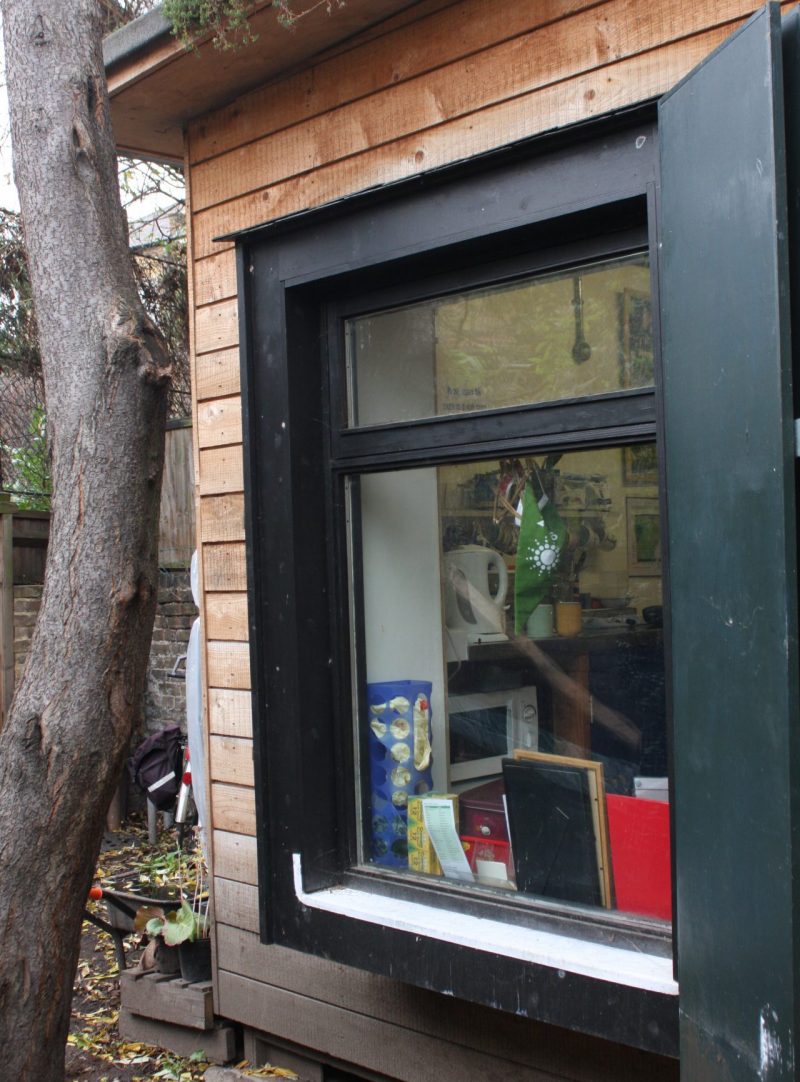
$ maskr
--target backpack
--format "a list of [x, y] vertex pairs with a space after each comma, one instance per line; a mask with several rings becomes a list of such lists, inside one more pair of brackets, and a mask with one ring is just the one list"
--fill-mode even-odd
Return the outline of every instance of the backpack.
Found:
[[182, 742], [181, 731], [178, 726], [171, 726], [145, 739], [137, 748], [129, 761], [129, 768], [134, 784], [143, 791], [158, 810], [169, 810], [174, 803], [180, 787], [182, 772]]

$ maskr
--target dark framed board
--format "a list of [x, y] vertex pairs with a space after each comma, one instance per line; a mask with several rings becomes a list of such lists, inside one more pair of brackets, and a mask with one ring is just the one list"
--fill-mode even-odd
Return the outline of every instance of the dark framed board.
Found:
[[512, 759], [503, 759], [503, 773], [513, 857], [518, 889], [527, 893], [611, 909], [614, 902], [603, 768], [601, 763], [576, 758], [515, 749]]

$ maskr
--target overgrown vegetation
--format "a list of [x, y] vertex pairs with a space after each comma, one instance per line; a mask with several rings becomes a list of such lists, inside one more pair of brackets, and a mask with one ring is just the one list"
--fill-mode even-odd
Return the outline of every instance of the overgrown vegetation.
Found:
[[[22, 509], [48, 510], [51, 486], [46, 434], [45, 392], [34, 309], [20, 217], [15, 211], [0, 209], [0, 490], [9, 494], [13, 502]], [[119, 173], [121, 195], [131, 222], [131, 244], [138, 287], [146, 309], [165, 337], [173, 367], [170, 416], [187, 416], [190, 411], [190, 385], [188, 359], [188, 307], [182, 173], [168, 166], [121, 159]]]
[[[210, 34], [214, 46], [224, 50], [240, 48], [254, 42], [258, 35], [252, 31], [249, 19], [257, 5], [246, 0], [165, 0], [163, 7], [164, 16], [172, 25], [172, 32], [187, 48], [194, 48], [197, 40]], [[286, 29], [293, 29], [300, 19], [321, 8], [325, 9], [329, 14], [336, 8], [345, 7], [345, 0], [316, 0], [299, 9], [294, 0], [272, 0], [272, 6], [275, 11], [277, 22]]]

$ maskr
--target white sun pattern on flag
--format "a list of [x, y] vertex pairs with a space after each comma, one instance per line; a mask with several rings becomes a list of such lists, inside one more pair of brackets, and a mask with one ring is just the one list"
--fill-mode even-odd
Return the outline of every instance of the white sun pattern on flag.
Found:
[[[559, 555], [558, 535], [554, 532], [550, 532], [526, 551], [523, 558], [530, 566], [542, 573], [550, 571], [553, 567]], [[542, 518], [538, 524], [541, 528], [546, 525]]]

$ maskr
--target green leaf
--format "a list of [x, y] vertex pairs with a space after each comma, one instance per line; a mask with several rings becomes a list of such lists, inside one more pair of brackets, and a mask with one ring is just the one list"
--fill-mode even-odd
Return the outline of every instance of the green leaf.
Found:
[[164, 923], [163, 937], [166, 943], [172, 946], [194, 939], [196, 927], [195, 913], [184, 899], [179, 910], [169, 912]]

